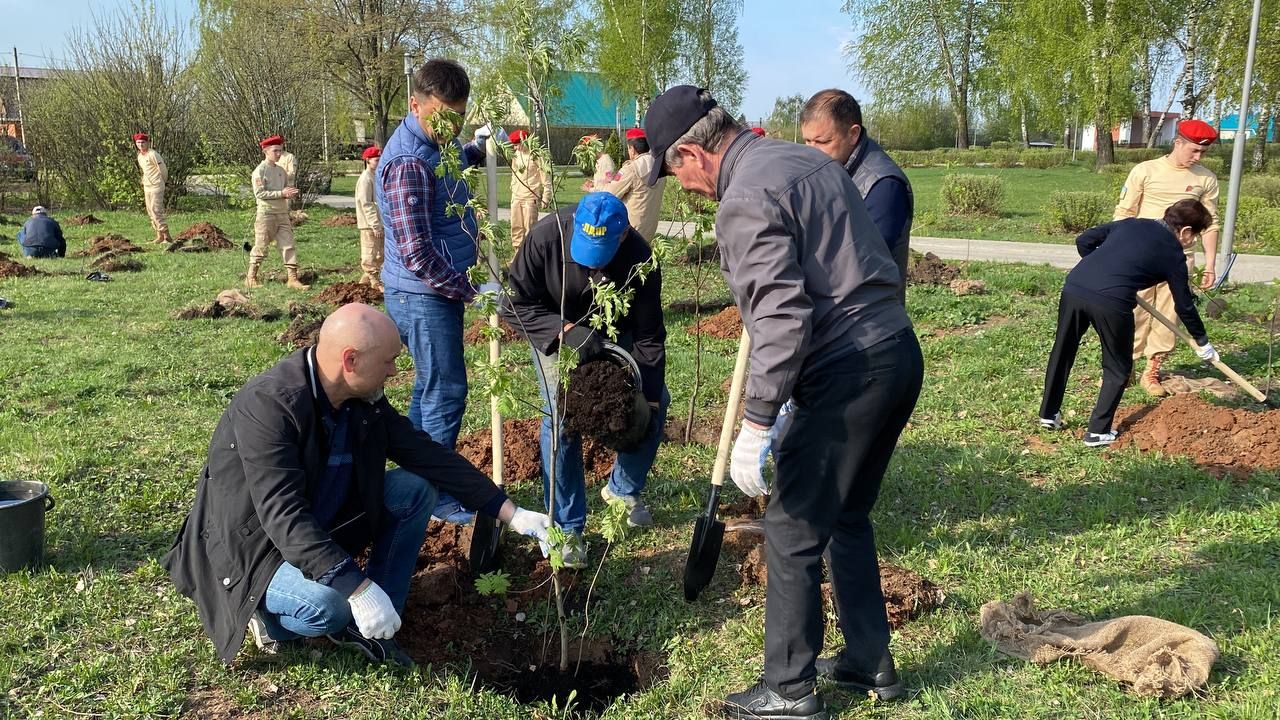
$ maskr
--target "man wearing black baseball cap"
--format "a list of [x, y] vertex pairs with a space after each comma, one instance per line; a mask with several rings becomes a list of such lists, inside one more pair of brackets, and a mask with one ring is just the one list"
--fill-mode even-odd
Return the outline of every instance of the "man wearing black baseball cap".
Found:
[[[655, 166], [649, 181], [673, 174], [685, 189], [719, 201], [715, 227], [726, 276], [752, 341], [745, 416], [732, 453], [731, 478], [750, 497], [770, 492], [760, 465], [782, 402], [793, 397], [795, 407], [774, 448], [777, 471], [765, 521], [768, 572], [764, 676], [756, 686], [725, 699], [725, 715], [748, 718], [827, 718], [829, 713], [815, 687], [819, 676], [888, 700], [903, 694], [889, 650], [889, 633], [869, 516], [899, 436], [914, 409], [924, 372], [921, 352], [908, 317], [897, 298], [902, 277], [845, 168], [816, 149], [760, 137], [740, 125], [703, 89], [678, 85], [657, 97], [644, 122]], [[818, 660], [823, 637], [820, 556], [826, 554], [846, 647], [835, 657]]]

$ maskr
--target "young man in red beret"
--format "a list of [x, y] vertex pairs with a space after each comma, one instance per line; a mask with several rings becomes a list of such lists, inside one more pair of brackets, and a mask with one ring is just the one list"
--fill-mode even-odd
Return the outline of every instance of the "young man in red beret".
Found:
[[[1160, 219], [1168, 207], [1181, 200], [1193, 199], [1202, 203], [1212, 216], [1212, 224], [1200, 235], [1205, 255], [1205, 267], [1201, 288], [1211, 287], [1215, 281], [1216, 254], [1219, 229], [1217, 209], [1219, 186], [1215, 174], [1199, 163], [1204, 154], [1217, 138], [1215, 129], [1203, 121], [1191, 119], [1179, 122], [1172, 150], [1168, 155], [1138, 164], [1129, 173], [1114, 212], [1114, 220], [1129, 218]], [[1134, 360], [1145, 355], [1147, 364], [1140, 378], [1140, 386], [1151, 395], [1162, 396], [1167, 393], [1160, 384], [1159, 368], [1176, 343], [1175, 334], [1139, 307], [1135, 311]], [[1173, 318], [1175, 311], [1173, 295], [1166, 282], [1139, 292], [1139, 297], [1150, 303], [1163, 315]], [[1193, 239], [1184, 249], [1189, 273], [1194, 277], [1195, 250]]]
[[278, 134], [264, 139], [259, 143], [265, 158], [254, 170], [251, 177], [253, 190], [257, 203], [257, 209], [254, 228], [255, 242], [250, 254], [250, 261], [245, 279], [245, 287], [260, 287], [258, 275], [260, 266], [266, 255], [267, 248], [273, 240], [279, 246], [287, 273], [287, 287], [304, 290], [309, 287], [301, 282], [298, 276], [298, 262], [294, 244], [293, 229], [289, 214], [289, 200], [299, 195], [298, 189], [288, 184], [286, 171], [278, 164], [283, 151], [283, 138]]
[[509, 139], [515, 150], [511, 163], [512, 174], [511, 191], [511, 245], [518, 251], [530, 228], [538, 219], [538, 210], [551, 206], [552, 184], [545, 162], [535, 159], [524, 141], [530, 136], [525, 130], [516, 130], [509, 135]]
[[595, 188], [616, 195], [626, 206], [630, 223], [648, 242], [652, 243], [657, 231], [666, 179], [661, 177], [652, 188], [645, 182], [652, 168], [653, 160], [649, 155], [649, 145], [643, 128], [631, 128], [625, 134], [628, 158], [619, 171], [618, 179]]
[[381, 154], [380, 148], [372, 145], [361, 154], [365, 166], [357, 182], [355, 196], [357, 227], [360, 233], [361, 261], [362, 275], [359, 282], [380, 291], [384, 289], [380, 277], [383, 258], [384, 232], [376, 201], [375, 190], [376, 171]]
[[167, 166], [162, 156], [151, 147], [149, 136], [145, 133], [138, 133], [132, 136], [137, 152], [137, 161], [142, 173], [142, 185], [146, 210], [156, 234], [155, 243], [171, 243], [165, 212], [164, 190], [167, 179]]

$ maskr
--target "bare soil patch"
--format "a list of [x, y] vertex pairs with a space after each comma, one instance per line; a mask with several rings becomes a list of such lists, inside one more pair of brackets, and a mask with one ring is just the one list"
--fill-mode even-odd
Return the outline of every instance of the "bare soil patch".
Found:
[[709, 317], [701, 318], [686, 328], [687, 332], [694, 334], [701, 334], [720, 339], [736, 339], [740, 337], [743, 329], [742, 319], [737, 306], [728, 306], [718, 313]]
[[[503, 422], [503, 438], [504, 484], [514, 484], [536, 481], [541, 478], [540, 418], [508, 419]], [[457, 452], [487, 475], [492, 475], [492, 433], [490, 428], [484, 428], [459, 438], [456, 447]], [[582, 440], [582, 451], [585, 477], [590, 481], [602, 480], [610, 475], [616, 454], [593, 438], [585, 436]]]
[[321, 221], [321, 225], [328, 227], [352, 227], [357, 225], [357, 218], [355, 214], [349, 213], [341, 213]]
[[383, 301], [383, 292], [374, 288], [355, 282], [339, 282], [325, 289], [317, 296], [318, 300], [339, 306], [351, 303], [362, 303], [372, 305]]
[[311, 309], [295, 314], [287, 328], [277, 338], [279, 342], [296, 349], [315, 345], [318, 341], [319, 332], [326, 314], [323, 310], [315, 309]]
[[105, 222], [91, 214], [77, 214], [65, 219], [64, 223], [71, 226], [82, 226], [98, 224]]
[[0, 278], [23, 277], [27, 277], [45, 275], [44, 272], [33, 266], [22, 263], [12, 259], [6, 254], [0, 251]]
[[1196, 395], [1174, 395], [1153, 406], [1134, 406], [1123, 408], [1117, 413], [1116, 424], [1120, 432], [1116, 447], [1134, 446], [1143, 451], [1156, 451], [1169, 455], [1184, 456], [1215, 476], [1244, 478], [1259, 470], [1273, 471], [1280, 468], [1280, 410], [1257, 411], [1213, 405]]
[[949, 286], [951, 282], [958, 277], [961, 269], [957, 266], [946, 263], [938, 256], [931, 252], [921, 255], [912, 251], [908, 260], [907, 275], [909, 283]]
[[[715, 447], [719, 441], [721, 419], [710, 418], [695, 416], [689, 438], [687, 442], [700, 444]], [[685, 437], [687, 418], [683, 413], [678, 417], [669, 413], [664, 428], [664, 442], [678, 445], [686, 443]]]
[[[463, 338], [464, 344], [469, 345], [486, 342], [485, 330], [488, 326], [488, 317], [478, 317], [465, 329]], [[518, 332], [507, 323], [505, 319], [500, 318], [498, 323], [501, 334], [499, 341], [505, 344], [523, 341]]]
[[75, 257], [84, 257], [97, 256], [106, 253], [139, 253], [145, 251], [121, 235], [114, 233], [91, 237], [87, 248], [74, 254]]

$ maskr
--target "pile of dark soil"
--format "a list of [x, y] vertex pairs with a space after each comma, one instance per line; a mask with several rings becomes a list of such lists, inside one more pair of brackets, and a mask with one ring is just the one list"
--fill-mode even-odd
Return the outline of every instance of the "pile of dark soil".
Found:
[[267, 321], [281, 320], [285, 313], [278, 308], [264, 308], [252, 302], [238, 290], [231, 289], [220, 292], [212, 303], [191, 305], [178, 311], [174, 316], [176, 319], [187, 320], [201, 318], [243, 318]]
[[24, 277], [44, 275], [45, 273], [34, 267], [11, 259], [7, 254], [0, 252], [0, 278]]
[[102, 224], [104, 221], [91, 214], [77, 214], [65, 219], [64, 223], [71, 226], [81, 226], [97, 224]]
[[718, 512], [719, 517], [727, 523], [755, 520], [764, 517], [769, 498], [765, 496], [753, 498], [744, 496], [733, 502], [721, 505]]
[[740, 313], [736, 306], [729, 306], [720, 312], [712, 316], [700, 319], [686, 328], [690, 334], [701, 334], [720, 339], [738, 339], [743, 331], [743, 325]]
[[355, 282], [341, 282], [328, 287], [317, 296], [318, 300], [339, 306], [351, 303], [375, 304], [383, 301], [383, 292], [374, 288]]
[[[488, 317], [478, 317], [464, 331], [464, 344], [469, 345], [487, 342], [484, 330], [488, 327]], [[501, 332], [500, 342], [506, 344], [523, 341], [516, 330], [509, 325], [505, 319], [499, 318], [499, 328]]]
[[666, 307], [666, 312], [673, 314], [685, 314], [689, 315], [718, 312], [732, 305], [731, 301], [720, 299], [704, 299], [696, 303], [691, 297], [670, 302]]
[[[516, 484], [540, 480], [541, 474], [540, 435], [540, 418], [508, 419], [503, 422], [503, 438], [504, 484]], [[456, 448], [457, 452], [487, 475], [492, 475], [492, 432], [488, 427], [458, 438]], [[610, 474], [615, 458], [615, 453], [593, 438], [584, 437], [582, 441], [584, 473], [588, 481], [604, 479]]]
[[137, 246], [121, 235], [114, 233], [91, 237], [87, 248], [74, 254], [75, 257], [84, 257], [97, 256], [106, 253], [136, 253], [143, 252], [142, 248]]
[[321, 225], [328, 227], [352, 227], [357, 225], [357, 219], [355, 215], [350, 213], [343, 213], [331, 217], [321, 221]]
[[935, 254], [931, 252], [921, 255], [915, 252], [911, 252], [908, 262], [907, 271], [908, 281], [912, 284], [925, 284], [949, 286], [952, 280], [956, 279], [960, 272], [960, 267], [946, 263]]
[[308, 311], [294, 314], [289, 326], [277, 338], [279, 342], [296, 349], [315, 345], [318, 341], [319, 332], [325, 317], [323, 312]]
[[629, 371], [609, 360], [597, 360], [577, 366], [570, 372], [568, 387], [562, 390], [565, 428], [586, 437], [594, 437], [611, 446], [626, 433], [630, 425], [634, 408], [633, 377]]
[[[558, 671], [559, 639], [554, 630], [544, 633], [539, 627], [554, 626], [554, 613], [546, 598], [550, 591], [548, 562], [537, 557], [536, 544], [508, 533], [502, 551], [502, 569], [510, 576], [511, 588], [505, 597], [485, 597], [476, 592], [467, 557], [472, 528], [431, 522], [411, 584], [397, 642], [421, 665], [456, 664], [475, 674], [483, 684], [528, 703], [555, 698], [560, 708], [574, 691], [577, 710], [598, 713], [621, 695], [640, 691], [661, 680], [665, 674], [661, 658], [651, 653], [631, 652], [599, 637], [572, 641], [570, 671], [564, 674]], [[580, 605], [587, 589], [572, 573], [561, 573], [569, 606]]]
[[1194, 394], [1172, 396], [1157, 405], [1129, 407], [1120, 410], [1115, 421], [1120, 433], [1116, 447], [1134, 446], [1141, 450], [1188, 457], [1193, 462], [1215, 476], [1244, 478], [1258, 470], [1273, 471], [1280, 469], [1280, 409], [1261, 412], [1213, 405]]
[[144, 270], [144, 266], [142, 262], [126, 253], [118, 251], [109, 251], [98, 256], [90, 263], [90, 267], [107, 273], [116, 272], [132, 272]]
[[207, 221], [203, 221], [191, 225], [174, 238], [172, 242], [167, 246], [166, 251], [171, 252], [181, 251], [188, 252], [201, 252], [213, 250], [229, 250], [235, 247], [226, 234], [218, 227]]

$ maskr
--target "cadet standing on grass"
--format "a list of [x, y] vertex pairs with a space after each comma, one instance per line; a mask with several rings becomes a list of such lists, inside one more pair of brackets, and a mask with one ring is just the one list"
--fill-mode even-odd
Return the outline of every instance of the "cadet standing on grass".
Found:
[[516, 130], [510, 134], [509, 139], [515, 150], [511, 163], [512, 176], [511, 185], [511, 209], [510, 222], [512, 247], [518, 251], [530, 228], [538, 219], [539, 209], [550, 207], [552, 196], [552, 183], [543, 161], [534, 157], [524, 142], [530, 136], [525, 130]]
[[165, 187], [167, 180], [167, 166], [162, 156], [151, 147], [149, 137], [146, 133], [136, 133], [133, 138], [137, 152], [137, 161], [141, 171], [145, 207], [156, 235], [154, 243], [171, 243], [165, 212]]
[[[1212, 222], [1201, 235], [1205, 256], [1204, 276], [1199, 286], [1205, 290], [1214, 284], [1218, 235], [1217, 206], [1219, 187], [1215, 174], [1198, 162], [1218, 136], [1208, 123], [1192, 119], [1179, 122], [1172, 150], [1165, 156], [1140, 163], [1131, 170], [1122, 188], [1113, 220], [1134, 217], [1159, 220], [1166, 210], [1178, 200], [1193, 199], [1202, 203], [1212, 217]], [[1162, 396], [1167, 393], [1160, 384], [1159, 368], [1176, 345], [1176, 334], [1140, 308], [1135, 308], [1133, 357], [1146, 356], [1147, 364], [1140, 378], [1140, 386], [1151, 395]], [[1175, 306], [1172, 291], [1167, 283], [1162, 282], [1154, 287], [1142, 290], [1138, 295], [1167, 317], [1173, 317]], [[1183, 245], [1188, 272], [1194, 275], [1195, 267], [1194, 237]]]
[[376, 201], [375, 179], [381, 151], [378, 147], [373, 146], [366, 149], [361, 155], [365, 166], [358, 179], [355, 192], [355, 202], [357, 226], [360, 234], [361, 266], [363, 273], [359, 282], [382, 292], [383, 286], [380, 275], [383, 261], [384, 231]]
[[653, 243], [659, 221], [666, 179], [662, 178], [651, 188], [646, 182], [652, 168], [653, 161], [649, 154], [649, 147], [643, 128], [631, 128], [625, 132], [628, 157], [619, 171], [619, 179], [593, 189], [611, 193], [623, 201], [626, 206], [630, 223], [648, 242]]
[[246, 287], [257, 287], [261, 284], [258, 275], [269, 246], [273, 241], [279, 246], [287, 273], [287, 287], [304, 290], [310, 287], [301, 282], [298, 276], [298, 263], [294, 242], [293, 228], [289, 214], [289, 200], [299, 194], [297, 188], [288, 184], [285, 170], [277, 164], [282, 152], [283, 138], [278, 135], [273, 135], [259, 142], [264, 154], [264, 159], [252, 173], [252, 187], [257, 203], [257, 208], [254, 227], [255, 239], [245, 280]]
[[[688, 85], [671, 88], [653, 101], [644, 121], [655, 164], [648, 182], [673, 174], [685, 189], [720, 202], [715, 227], [725, 275], [752, 340], [744, 419], [732, 452], [731, 479], [745, 493], [755, 497], [770, 492], [760, 467], [780, 405], [792, 397], [795, 408], [775, 450], [777, 473], [764, 521], [768, 572], [763, 679], [752, 688], [727, 697], [723, 710], [729, 717], [826, 719], [829, 713], [816, 689], [819, 677], [890, 700], [903, 694], [889, 649], [889, 628], [881, 590], [870, 514], [899, 437], [914, 408], [922, 382], [923, 360], [911, 323], [897, 298], [901, 276], [845, 169], [815, 149], [759, 137], [739, 124], [705, 91]], [[845, 647], [832, 658], [818, 659], [824, 638], [820, 560], [826, 551]]]

